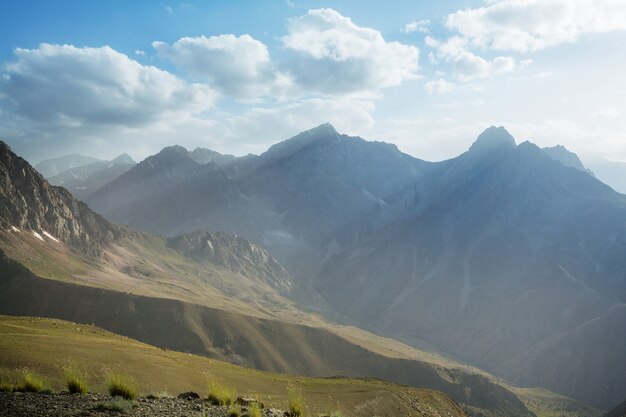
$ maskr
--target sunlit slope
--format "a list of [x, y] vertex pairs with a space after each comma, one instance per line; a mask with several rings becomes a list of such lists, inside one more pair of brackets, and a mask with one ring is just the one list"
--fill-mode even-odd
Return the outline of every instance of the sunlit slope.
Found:
[[83, 368], [88, 373], [92, 390], [105, 391], [103, 374], [108, 370], [127, 373], [137, 381], [140, 393], [145, 394], [167, 391], [172, 394], [192, 390], [206, 396], [207, 378], [213, 378], [233, 388], [241, 395], [250, 395], [261, 399], [266, 405], [286, 409], [288, 386], [302, 393], [308, 415], [314, 415], [338, 410], [348, 416], [465, 416], [464, 412], [448, 397], [437, 391], [407, 387], [376, 380], [337, 378], [326, 379], [297, 377], [263, 372], [236, 366], [203, 357], [160, 349], [104, 331], [94, 326], [76, 324], [59, 320], [1, 316], [0, 321], [0, 367], [9, 372], [25, 367], [43, 374], [57, 391], [63, 389], [63, 367], [70, 363]]

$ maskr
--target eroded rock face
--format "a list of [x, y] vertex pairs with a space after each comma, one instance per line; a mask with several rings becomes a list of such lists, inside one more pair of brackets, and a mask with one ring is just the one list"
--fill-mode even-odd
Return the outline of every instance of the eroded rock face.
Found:
[[88, 256], [98, 256], [101, 252], [102, 244], [123, 234], [123, 229], [109, 222], [93, 212], [83, 203], [78, 201], [64, 188], [52, 186], [26, 161], [13, 153], [8, 145], [0, 141], [0, 228], [7, 229], [17, 228], [25, 233], [35, 233], [48, 239], [55, 239], [62, 241]]
[[186, 256], [199, 260], [206, 260], [212, 263], [253, 278], [258, 278], [275, 288], [284, 291], [289, 290], [292, 285], [289, 274], [286, 269], [277, 262], [267, 251], [245, 239], [228, 232], [209, 232], [198, 231], [168, 239], [166, 244]]

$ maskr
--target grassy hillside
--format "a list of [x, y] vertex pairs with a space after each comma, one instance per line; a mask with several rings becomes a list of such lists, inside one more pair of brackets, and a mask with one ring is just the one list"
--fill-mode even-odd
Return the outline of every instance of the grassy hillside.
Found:
[[141, 394], [156, 393], [166, 391], [172, 394], [192, 390], [206, 396], [207, 379], [214, 379], [233, 388], [237, 393], [258, 398], [269, 406], [286, 409], [290, 387], [303, 396], [307, 416], [339, 410], [345, 416], [464, 416], [463, 411], [445, 395], [433, 390], [411, 388], [371, 379], [325, 378], [303, 378], [257, 371], [198, 356], [161, 349], [110, 333], [93, 326], [51, 319], [0, 316], [0, 367], [5, 378], [20, 369], [27, 368], [43, 375], [55, 390], [63, 389], [63, 367], [72, 364], [83, 368], [89, 376], [89, 381], [92, 391], [105, 391], [104, 376], [107, 372], [124, 372], [136, 380]]

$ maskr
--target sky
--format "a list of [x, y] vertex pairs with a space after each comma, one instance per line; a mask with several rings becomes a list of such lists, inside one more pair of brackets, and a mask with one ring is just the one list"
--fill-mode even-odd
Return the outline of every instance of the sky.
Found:
[[0, 2], [0, 138], [32, 163], [76, 152], [108, 160], [123, 152], [139, 160], [175, 143], [191, 149], [199, 146], [237, 155], [264, 152], [270, 145], [328, 121], [341, 133], [394, 143], [403, 151], [418, 158], [435, 161], [453, 157], [467, 150], [480, 132], [491, 125], [504, 125], [519, 142], [529, 140], [541, 146], [564, 145], [587, 161], [601, 158], [626, 161], [626, 0], [507, 0], [439, 1], [402, 0], [389, 2], [359, 0], [323, 1], [278, 0], [252, 1], [54, 1], [4, 0]]

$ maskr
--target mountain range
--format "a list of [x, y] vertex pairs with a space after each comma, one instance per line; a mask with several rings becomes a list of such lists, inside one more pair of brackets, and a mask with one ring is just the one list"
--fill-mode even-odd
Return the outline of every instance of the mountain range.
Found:
[[[440, 390], [462, 405], [471, 415], [533, 417], [528, 408], [535, 397], [525, 392], [518, 393], [486, 373], [350, 326], [332, 324], [302, 309], [287, 298], [295, 284], [293, 276], [263, 248], [240, 237], [224, 232], [197, 231], [189, 234], [165, 238], [109, 222], [92, 211], [63, 188], [52, 186], [23, 159], [13, 153], [6, 144], [0, 143], [0, 220], [0, 314], [59, 318], [80, 323], [93, 323], [103, 328], [163, 348], [205, 355], [217, 359], [263, 370], [313, 376], [340, 375], [381, 378], [404, 384]], [[566, 407], [590, 411], [595, 416], [598, 412], [565, 398]], [[179, 155], [179, 149], [174, 148], [172, 154]]]
[[170, 147], [145, 160], [87, 198], [88, 205], [106, 218], [149, 232], [172, 236], [197, 230], [233, 232], [266, 248], [289, 271], [294, 283], [289, 297], [330, 318], [348, 322], [421, 348], [434, 349], [523, 385], [539, 385], [604, 409], [622, 400], [626, 385], [626, 339], [621, 331], [626, 321], [626, 198], [595, 178], [564, 149], [542, 149], [527, 141], [519, 145], [503, 127], [491, 127], [481, 134], [468, 151], [453, 159], [435, 163], [412, 158], [391, 145], [340, 134], [328, 123], [271, 147], [259, 156], [237, 158], [221, 165], [197, 163], [183, 147]]

